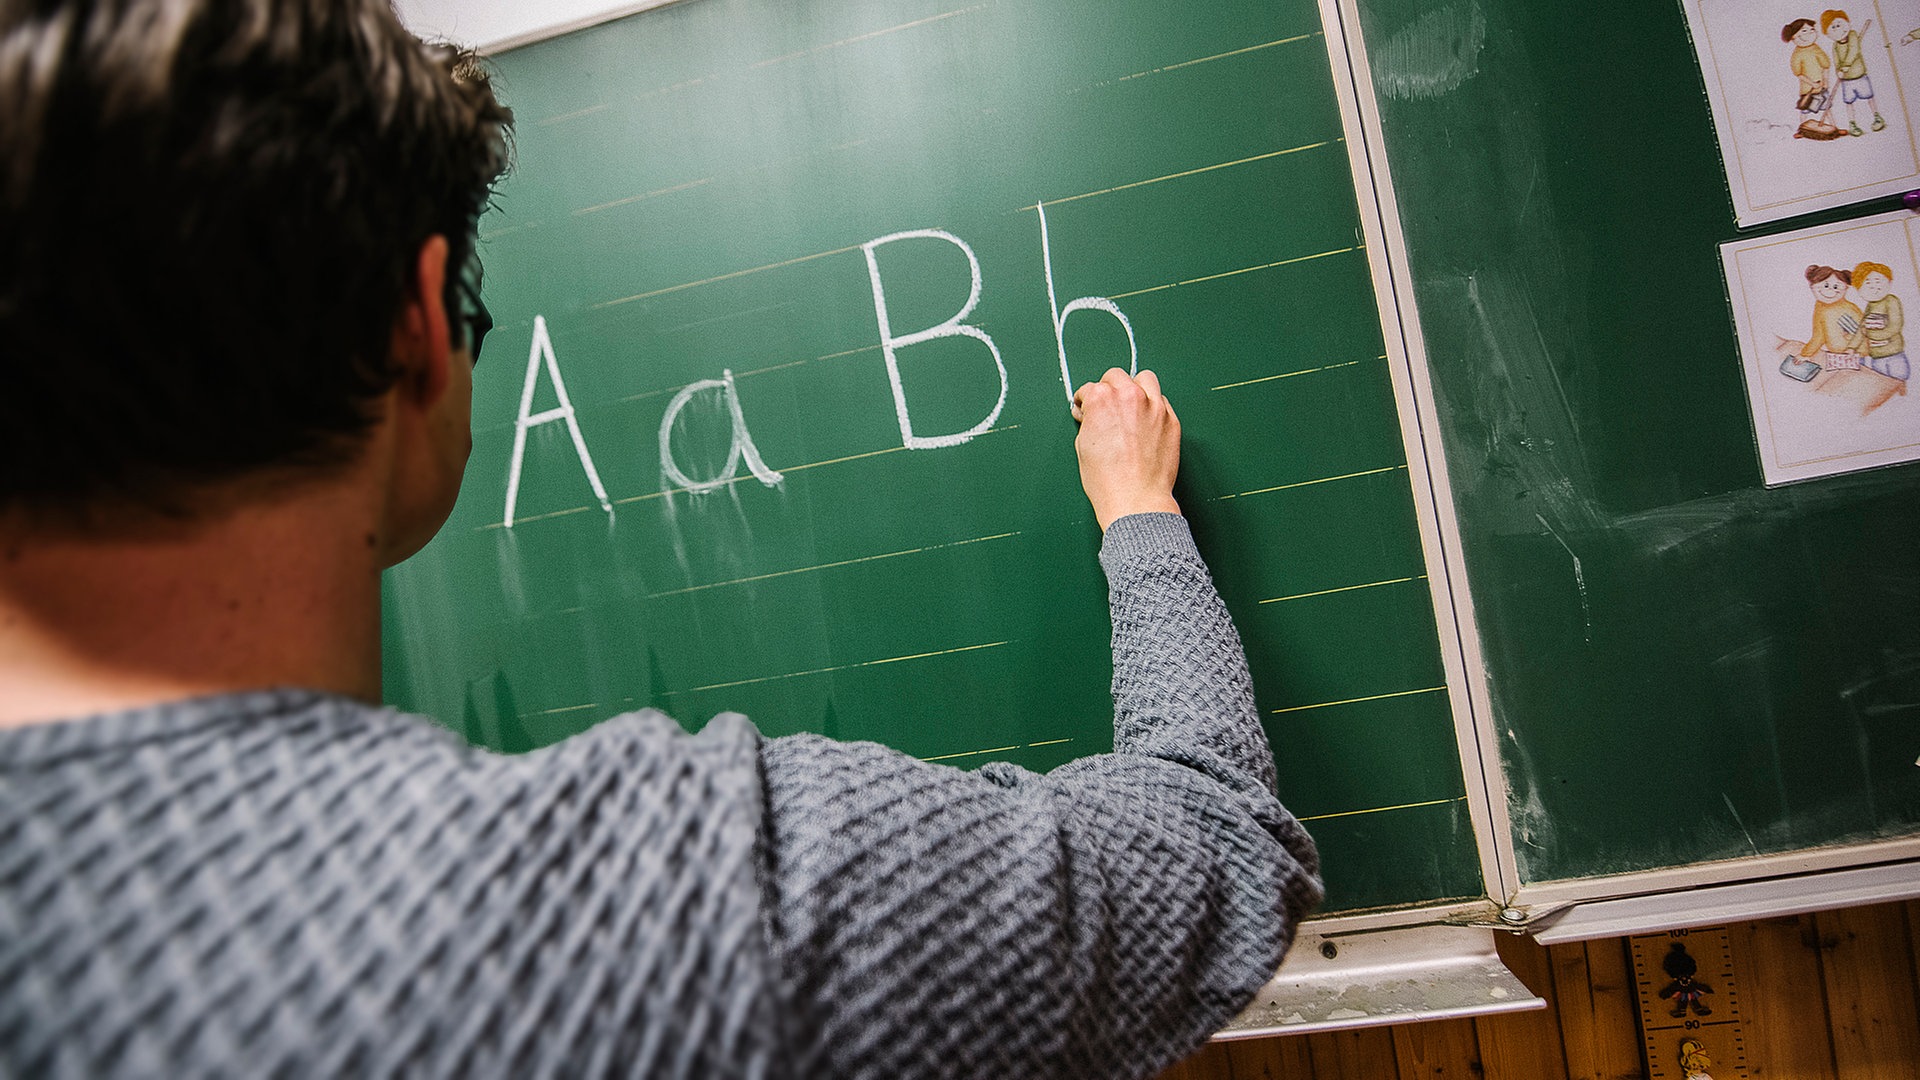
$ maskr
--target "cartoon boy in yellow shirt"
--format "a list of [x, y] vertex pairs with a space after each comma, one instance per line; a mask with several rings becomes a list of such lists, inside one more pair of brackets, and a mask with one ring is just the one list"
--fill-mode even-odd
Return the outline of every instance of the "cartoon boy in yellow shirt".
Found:
[[1834, 42], [1832, 58], [1837, 76], [1839, 97], [1847, 112], [1849, 134], [1862, 137], [1865, 133], [1855, 118], [1855, 103], [1864, 100], [1873, 111], [1872, 130], [1879, 131], [1885, 129], [1886, 123], [1873, 102], [1874, 92], [1867, 70], [1864, 51], [1864, 32], [1872, 27], [1871, 18], [1859, 29], [1852, 28], [1846, 12], [1835, 9], [1824, 12], [1821, 18], [1822, 31]]
[[1846, 344], [1848, 351], [1863, 355], [1865, 366], [1878, 373], [1905, 383], [1911, 376], [1911, 364], [1905, 350], [1903, 306], [1898, 296], [1891, 293], [1893, 272], [1885, 263], [1862, 262], [1850, 273], [1852, 284], [1865, 303], [1861, 327]]

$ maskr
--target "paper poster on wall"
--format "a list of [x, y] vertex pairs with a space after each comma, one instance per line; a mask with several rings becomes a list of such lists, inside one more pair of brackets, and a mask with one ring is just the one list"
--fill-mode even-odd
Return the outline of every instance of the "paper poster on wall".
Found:
[[1920, 327], [1906, 319], [1908, 309], [1920, 314], [1920, 216], [1903, 211], [1721, 246], [1736, 321], [1759, 452], [1768, 486], [1920, 459], [1920, 394], [1908, 391], [1913, 371], [1906, 342]]
[[1800, 0], [1684, 0], [1692, 35], [1712, 108], [1738, 223], [1745, 226], [1920, 188], [1920, 138], [1916, 140], [1912, 96], [1920, 92], [1920, 0], [1844, 0], [1841, 6], [1823, 7]]

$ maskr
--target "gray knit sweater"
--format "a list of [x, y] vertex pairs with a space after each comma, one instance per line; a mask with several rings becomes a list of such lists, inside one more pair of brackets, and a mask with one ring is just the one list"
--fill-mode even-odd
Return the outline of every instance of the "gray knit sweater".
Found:
[[722, 714], [693, 736], [654, 711], [618, 717], [562, 743], [518, 757], [479, 751], [421, 719], [307, 691], [245, 693], [0, 732], [0, 1074], [171, 1077], [340, 1075], [937, 1078], [1146, 1077], [1195, 1047], [1266, 980], [1319, 891], [1313, 844], [1274, 798], [1272, 760], [1253, 707], [1241, 646], [1180, 517], [1160, 513], [1116, 522], [1102, 546], [1114, 624], [1116, 751], [1038, 775], [1002, 763], [963, 773], [878, 747], [805, 736], [764, 740], [741, 716]]

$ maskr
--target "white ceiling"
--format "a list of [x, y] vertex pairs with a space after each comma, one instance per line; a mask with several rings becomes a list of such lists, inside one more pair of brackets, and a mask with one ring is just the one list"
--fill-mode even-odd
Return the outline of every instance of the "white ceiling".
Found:
[[394, 8], [412, 32], [429, 40], [446, 40], [488, 52], [497, 52], [644, 9], [663, 5], [673, 0], [394, 0]]

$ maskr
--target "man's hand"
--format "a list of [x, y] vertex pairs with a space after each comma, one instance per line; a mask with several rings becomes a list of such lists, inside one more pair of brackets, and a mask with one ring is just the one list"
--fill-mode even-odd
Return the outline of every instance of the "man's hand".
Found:
[[1180, 425], [1172, 407], [1161, 393], [1157, 377], [1147, 369], [1132, 377], [1124, 369], [1112, 368], [1097, 382], [1085, 384], [1073, 395], [1073, 416], [1082, 426], [1075, 442], [1082, 483], [1102, 531], [1120, 517], [1143, 512], [1181, 512], [1171, 492], [1179, 464]]

